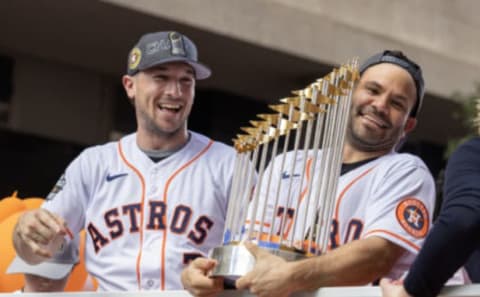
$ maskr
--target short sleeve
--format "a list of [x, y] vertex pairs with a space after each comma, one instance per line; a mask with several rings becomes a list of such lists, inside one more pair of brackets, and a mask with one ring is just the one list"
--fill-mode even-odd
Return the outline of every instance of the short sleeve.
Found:
[[367, 210], [364, 237], [375, 235], [385, 238], [416, 254], [420, 248], [431, 226], [431, 214], [433, 210], [435, 201], [435, 187], [433, 179], [427, 168], [414, 160], [403, 160], [398, 160], [387, 170], [385, 175], [374, 190]]

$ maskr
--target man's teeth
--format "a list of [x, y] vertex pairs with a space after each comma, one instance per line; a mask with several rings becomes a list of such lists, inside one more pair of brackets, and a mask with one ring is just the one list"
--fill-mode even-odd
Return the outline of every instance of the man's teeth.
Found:
[[370, 115], [366, 115], [370, 120], [374, 122], [382, 128], [386, 128], [388, 125], [382, 120], [374, 116]]
[[180, 105], [170, 104], [161, 104], [160, 107], [161, 109], [165, 109], [178, 111], [181, 107]]

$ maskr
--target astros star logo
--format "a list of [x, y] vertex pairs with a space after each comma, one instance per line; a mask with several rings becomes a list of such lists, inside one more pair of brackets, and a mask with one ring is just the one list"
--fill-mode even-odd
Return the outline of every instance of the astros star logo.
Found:
[[425, 237], [429, 229], [429, 215], [428, 211], [423, 202], [413, 197], [408, 197], [400, 202], [397, 206], [396, 211], [396, 216], [397, 220], [401, 227], [411, 235], [417, 238], [421, 238]]

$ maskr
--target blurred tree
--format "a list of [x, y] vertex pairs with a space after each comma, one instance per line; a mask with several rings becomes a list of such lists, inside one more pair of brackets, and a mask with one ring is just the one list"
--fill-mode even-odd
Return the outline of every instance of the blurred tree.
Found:
[[[460, 122], [467, 132], [463, 137], [455, 138], [452, 139], [447, 142], [447, 146], [444, 152], [444, 158], [446, 161], [459, 145], [471, 138], [480, 135], [480, 83], [476, 83], [473, 93], [467, 94], [463, 94], [459, 92], [454, 93], [452, 96], [457, 102], [461, 102], [461, 108], [452, 115], [454, 119]], [[433, 218], [435, 220], [441, 208], [443, 200], [443, 189], [445, 168], [440, 170], [436, 179], [436, 201]]]
[[455, 112], [453, 115], [453, 118], [461, 122], [463, 127], [468, 131], [463, 137], [459, 138], [452, 139], [447, 143], [447, 147], [444, 156], [446, 160], [460, 144], [473, 137], [480, 135], [480, 83], [476, 83], [474, 92], [467, 94], [463, 94], [458, 92], [454, 93], [452, 97], [456, 99], [458, 102], [462, 102], [462, 107], [459, 112]]

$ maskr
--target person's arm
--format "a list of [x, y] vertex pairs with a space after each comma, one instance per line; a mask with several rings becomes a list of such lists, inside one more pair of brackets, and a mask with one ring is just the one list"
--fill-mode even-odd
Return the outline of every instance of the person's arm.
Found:
[[66, 234], [65, 224], [63, 219], [44, 209], [35, 209], [23, 213], [19, 218], [13, 233], [13, 242], [17, 255], [30, 264], [38, 264], [53, 256], [56, 251], [60, 248], [64, 241], [64, 237]]
[[[463, 265], [474, 250], [480, 246], [480, 196], [480, 138], [477, 138], [461, 146], [452, 156], [449, 161], [446, 172], [444, 191], [444, 200], [442, 208], [436, 223], [404, 282], [405, 289], [411, 296], [436, 296], [448, 279]], [[441, 265], [438, 265], [438, 259], [441, 259]]]
[[249, 273], [237, 280], [237, 288], [242, 289], [249, 288], [251, 292], [260, 296], [286, 296], [295, 291], [313, 290], [321, 287], [330, 286], [363, 285], [374, 281], [387, 273], [402, 254], [405, 249], [383, 238], [373, 236], [365, 239], [358, 240], [344, 245], [323, 255], [299, 261], [288, 262], [263, 250], [252, 244], [247, 243], [247, 247], [256, 258], [255, 268]]

